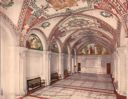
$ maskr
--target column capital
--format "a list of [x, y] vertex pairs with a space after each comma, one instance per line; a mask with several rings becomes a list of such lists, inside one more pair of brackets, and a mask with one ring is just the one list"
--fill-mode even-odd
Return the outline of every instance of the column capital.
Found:
[[127, 47], [126, 46], [123, 46], [119, 47], [116, 49], [117, 53], [126, 53], [127, 51]]
[[64, 56], [65, 53], [59, 52], [59, 54]]
[[28, 48], [24, 47], [19, 47], [21, 46], [17, 47], [17, 48], [20, 52], [24, 52], [28, 50]]
[[27, 53], [28, 48], [22, 47], [17, 47], [16, 49], [18, 53], [20, 56], [21, 58], [22, 56], [22, 58], [26, 56], [26, 51]]
[[51, 55], [53, 53], [50, 51], [45, 50], [41, 52], [44, 53], [48, 55]]
[[117, 50], [121, 50], [126, 48], [126, 46], [121, 46], [116, 48]]

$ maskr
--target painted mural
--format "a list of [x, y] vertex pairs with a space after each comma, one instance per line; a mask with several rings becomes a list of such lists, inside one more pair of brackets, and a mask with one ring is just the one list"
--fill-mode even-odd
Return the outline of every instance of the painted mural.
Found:
[[89, 44], [83, 47], [78, 53], [78, 54], [83, 55], [106, 55], [110, 53], [108, 52], [107, 49], [100, 45], [98, 44], [92, 43], [90, 44]]
[[76, 0], [49, 0], [48, 2], [57, 10], [59, 10], [67, 7], [71, 7], [75, 5], [77, 5]]
[[31, 34], [28, 39], [26, 43], [26, 47], [30, 49], [41, 50], [43, 50], [43, 47], [41, 41], [37, 35], [33, 34]]
[[68, 54], [68, 48], [69, 47], [65, 46], [63, 52], [63, 53]]
[[50, 47], [52, 47], [50, 49], [52, 52], [59, 53], [59, 51], [58, 46], [56, 42], [53, 42]]

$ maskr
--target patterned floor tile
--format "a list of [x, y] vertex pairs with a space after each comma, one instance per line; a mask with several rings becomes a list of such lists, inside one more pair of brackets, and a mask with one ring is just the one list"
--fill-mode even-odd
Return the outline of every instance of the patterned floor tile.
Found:
[[[61, 80], [57, 82], [50, 86], [44, 88], [32, 94], [32, 95], [36, 95], [40, 97], [44, 97], [50, 99], [116, 99], [116, 95], [114, 93], [114, 89], [111, 81], [111, 77], [109, 75], [93, 74], [82, 73], [78, 73], [68, 77], [68, 78]], [[26, 97], [23, 99], [38, 99], [40, 98]]]

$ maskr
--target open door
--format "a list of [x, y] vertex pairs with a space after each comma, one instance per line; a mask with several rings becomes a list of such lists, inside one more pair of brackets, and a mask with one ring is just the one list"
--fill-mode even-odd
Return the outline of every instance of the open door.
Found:
[[107, 63], [107, 74], [111, 74], [111, 63]]
[[81, 70], [81, 63], [78, 63], [78, 72], [82, 71]]

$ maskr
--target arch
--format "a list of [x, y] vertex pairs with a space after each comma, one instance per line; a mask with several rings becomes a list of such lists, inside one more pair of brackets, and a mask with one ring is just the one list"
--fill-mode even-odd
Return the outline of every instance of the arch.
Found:
[[[112, 43], [114, 45], [116, 42], [113, 36], [113, 39], [107, 35], [105, 35], [105, 34], [98, 30], [95, 30], [95, 29], [88, 29], [87, 27], [85, 30], [87, 31], [90, 31], [95, 34], [91, 34], [92, 37], [96, 36], [103, 39], [104, 38], [104, 40], [108, 41], [109, 43]], [[65, 40], [63, 45], [65, 45], [69, 40], [71, 38], [72, 35], [80, 31], [80, 30], [77, 30], [69, 35]], [[83, 34], [82, 34], [85, 37], [87, 36], [88, 37], [88, 34], [83, 32]], [[80, 39], [82, 39], [82, 37]], [[102, 36], [100, 37], [100, 36]], [[84, 34], [84, 35], [83, 34]], [[97, 35], [98, 35], [98, 36]]]
[[[111, 29], [109, 32], [116, 37], [118, 35], [118, 31], [112, 28], [109, 24], [102, 20], [96, 17], [84, 14], [79, 13], [78, 15], [77, 13], [73, 15], [77, 17], [78, 16], [79, 16], [87, 18], [95, 19], [99, 22], [103, 22], [101, 23], [104, 24], [108, 27], [110, 28], [108, 29]], [[68, 17], [65, 17], [58, 22], [56, 26], [55, 24], [55, 28], [54, 26], [52, 33], [51, 31], [49, 38], [48, 36], [48, 39], [52, 39], [53, 35], [58, 35], [56, 34], [61, 32], [57, 29], [59, 29], [58, 26], [62, 24], [64, 23], [62, 22], [64, 22], [68, 19], [73, 17], [69, 16], [66, 16]], [[106, 30], [106, 29], [105, 28], [105, 30]]]
[[62, 52], [65, 52], [66, 49], [66, 53], [69, 54], [71, 53], [71, 49], [69, 43], [67, 42], [65, 43], [63, 43], [62, 46]]
[[101, 45], [105, 48], [111, 53], [112, 53], [113, 49], [109, 49], [111, 48], [108, 44], [98, 41], [92, 40], [94, 41], [89, 42], [91, 41], [86, 41], [81, 44], [77, 49], [78, 49], [78, 51], [82, 48], [83, 44], [85, 45], [86, 43], [86, 45], [90, 43], [94, 43], [94, 42]]
[[69, 44], [67, 44], [68, 52], [68, 54], [71, 54], [71, 48]]
[[[58, 39], [54, 39], [52, 40], [48, 42], [50, 42], [49, 46], [52, 47], [54, 43], [55, 45], [56, 43], [58, 50], [57, 52], [60, 53], [62, 52], [62, 42]], [[48, 49], [51, 50], [51, 48]], [[54, 49], [53, 48], [53, 50], [54, 50]], [[55, 52], [56, 52], [56, 51], [55, 50]]]
[[43, 46], [43, 49], [44, 51], [48, 50], [48, 46], [47, 39], [45, 35], [41, 30], [37, 29], [31, 29], [27, 34], [27, 36], [25, 42], [24, 42], [26, 46], [27, 39], [28, 40], [30, 35], [35, 34], [33, 35], [37, 35], [41, 42]]
[[56, 39], [56, 42], [58, 46], [60, 54], [62, 51], [62, 42], [58, 39]]
[[17, 49], [18, 45], [18, 35], [15, 33], [19, 32], [17, 31], [16, 30], [12, 24], [9, 18], [1, 13], [0, 14], [0, 20], [1, 18], [0, 25], [0, 31], [1, 29], [0, 36], [0, 50], [1, 48], [0, 53], [0, 89], [3, 94], [4, 98], [14, 99], [16, 98], [15, 95], [18, 94], [19, 94], [19, 81], [18, 83], [19, 79], [18, 69], [19, 63], [19, 58], [18, 47]]
[[[92, 44], [96, 45], [96, 49], [97, 47], [99, 49], [100, 47], [100, 51], [97, 51], [97, 53], [94, 53], [93, 51], [92, 55], [102, 55], [102, 53], [100, 52], [104, 50], [102, 49], [105, 48], [105, 52], [103, 55], [107, 55], [112, 53], [111, 52], [108, 48], [106, 48], [107, 47], [102, 44], [97, 42], [91, 42], [93, 43], [89, 42], [85, 42], [87, 43], [83, 44], [85, 46], [81, 46], [83, 45], [81, 44], [78, 49], [77, 52], [79, 54], [78, 52], [82, 51], [82, 49], [86, 47], [87, 48], [85, 51], [87, 51], [88, 48], [89, 49], [87, 46], [91, 44]], [[80, 54], [84, 54], [82, 53], [84, 52], [80, 53]], [[85, 53], [85, 55], [87, 54], [89, 53]], [[99, 46], [97, 46], [97, 45], [98, 45]], [[92, 48], [93, 48], [93, 47], [92, 46]], [[106, 52], [107, 52], [107, 53], [106, 54]], [[90, 54], [91, 56], [91, 53]]]

